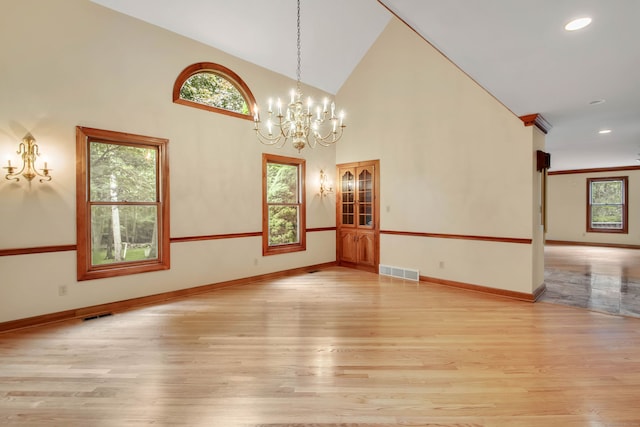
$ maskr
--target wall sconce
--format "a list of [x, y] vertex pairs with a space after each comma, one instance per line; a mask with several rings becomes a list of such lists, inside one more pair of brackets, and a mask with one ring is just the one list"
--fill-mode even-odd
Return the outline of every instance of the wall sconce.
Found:
[[51, 180], [52, 178], [48, 173], [53, 169], [49, 169], [46, 160], [44, 163], [44, 167], [38, 171], [35, 166], [36, 157], [40, 155], [38, 146], [35, 142], [35, 138], [29, 133], [27, 133], [20, 144], [19, 149], [15, 152], [22, 157], [22, 166], [16, 173], [17, 166], [12, 166], [11, 160], [8, 160], [7, 166], [3, 167], [9, 172], [4, 176], [8, 180], [14, 180], [19, 181], [19, 175], [21, 175], [30, 182], [37, 176], [43, 177], [38, 181], [42, 182]]
[[329, 186], [329, 182], [327, 177], [323, 170], [320, 170], [320, 188], [319, 192], [321, 197], [327, 196], [328, 194], [333, 193], [333, 190], [331, 186]]

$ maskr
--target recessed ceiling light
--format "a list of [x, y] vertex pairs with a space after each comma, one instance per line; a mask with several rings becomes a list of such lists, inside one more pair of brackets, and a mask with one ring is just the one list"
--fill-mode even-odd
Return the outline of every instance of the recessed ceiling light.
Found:
[[612, 130], [610, 129], [604, 129], [597, 132], [600, 134], [607, 134], [612, 132]]
[[589, 105], [596, 105], [601, 104], [605, 102], [605, 99], [597, 99], [595, 100], [591, 101], [590, 100]]
[[593, 20], [589, 17], [581, 17], [583, 18], [578, 18], [571, 21], [564, 26], [565, 30], [570, 31], [575, 31], [583, 28], [589, 25], [592, 21]]

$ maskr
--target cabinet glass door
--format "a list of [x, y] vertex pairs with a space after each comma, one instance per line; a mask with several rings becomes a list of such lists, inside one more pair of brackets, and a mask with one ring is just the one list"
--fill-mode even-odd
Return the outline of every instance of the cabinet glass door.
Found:
[[358, 225], [364, 227], [373, 227], [373, 175], [369, 169], [365, 168], [358, 171]]
[[344, 225], [355, 225], [355, 175], [350, 171], [345, 171], [341, 177], [341, 181], [342, 223]]

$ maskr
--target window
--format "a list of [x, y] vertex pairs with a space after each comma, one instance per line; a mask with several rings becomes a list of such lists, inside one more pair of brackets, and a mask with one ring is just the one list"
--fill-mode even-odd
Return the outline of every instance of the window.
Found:
[[77, 196], [77, 269], [78, 280], [96, 279], [165, 269], [169, 269], [169, 175], [167, 153], [168, 140], [163, 139], [82, 127], [77, 127], [77, 169], [76, 174]]
[[587, 210], [587, 232], [593, 232], [622, 233], [628, 233], [628, 225], [627, 221], [628, 215], [628, 177], [613, 177], [611, 178], [587, 178], [587, 185], [588, 203]]
[[263, 255], [268, 255], [306, 250], [306, 221], [305, 198], [305, 160], [294, 158], [273, 155], [263, 154]]
[[173, 101], [180, 104], [249, 120], [253, 120], [252, 109], [256, 102], [249, 88], [239, 76], [229, 69], [219, 64], [205, 62], [191, 65], [183, 70], [175, 81], [173, 91]]

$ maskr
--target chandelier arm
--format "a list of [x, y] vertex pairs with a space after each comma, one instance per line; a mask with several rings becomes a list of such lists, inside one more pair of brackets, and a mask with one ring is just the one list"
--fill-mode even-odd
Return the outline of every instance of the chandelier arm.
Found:
[[274, 137], [270, 137], [266, 135], [263, 134], [260, 130], [256, 130], [256, 134], [260, 142], [265, 145], [276, 145], [281, 142], [283, 136], [279, 135], [278, 135]]
[[8, 171], [5, 177], [8, 180], [13, 180], [18, 181], [20, 180], [19, 176], [25, 171], [26, 165], [25, 157], [26, 153], [26, 146], [24, 142], [21, 142], [16, 152], [22, 160], [22, 167], [16, 173], [15, 170], [18, 167], [12, 166], [5, 167]]
[[15, 172], [12, 171], [17, 168], [15, 167], [4, 167], [4, 169], [8, 169], [8, 173], [5, 175], [5, 179], [8, 180], [13, 180], [18, 181], [20, 180], [19, 176], [24, 172], [25, 168], [25, 164], [23, 163], [22, 167], [19, 171]]
[[313, 133], [313, 139], [318, 143], [323, 146], [327, 147], [334, 144], [340, 140], [343, 134], [343, 128], [347, 126], [342, 125], [335, 132], [331, 131], [323, 136], [318, 133]]
[[277, 128], [275, 133], [271, 133], [267, 135], [262, 132], [259, 125], [260, 121], [255, 121], [255, 128], [256, 134], [260, 142], [266, 145], [276, 146], [276, 148], [282, 148], [288, 140], [290, 131], [287, 126], [288, 121], [283, 121], [282, 116], [278, 115], [279, 122], [272, 125]]

